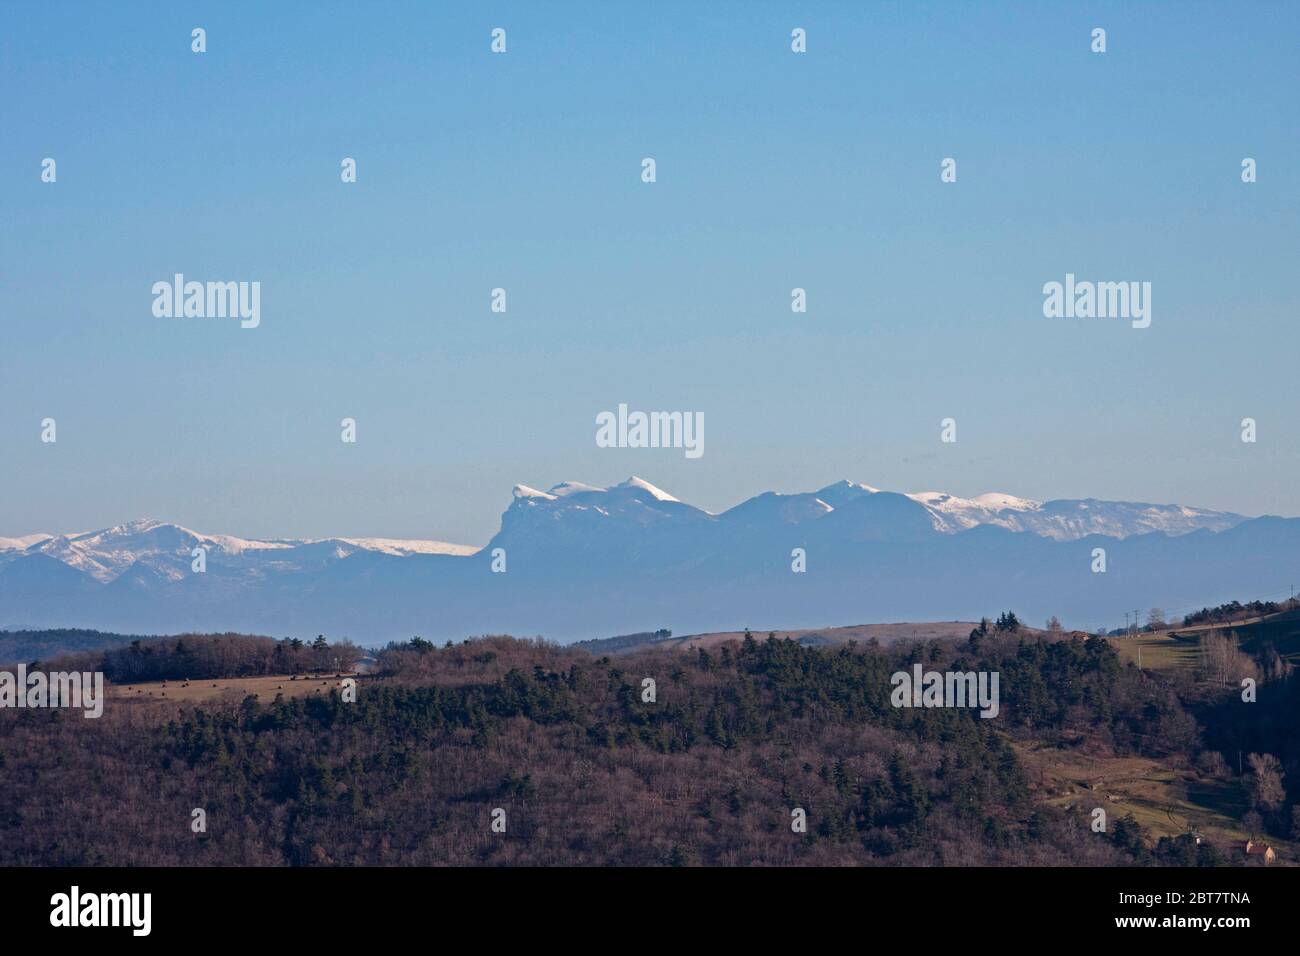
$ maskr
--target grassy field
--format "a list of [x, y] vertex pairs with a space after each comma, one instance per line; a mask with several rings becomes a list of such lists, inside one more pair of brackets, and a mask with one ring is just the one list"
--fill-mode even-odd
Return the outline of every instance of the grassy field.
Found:
[[1236, 634], [1244, 651], [1254, 654], [1271, 644], [1283, 658], [1293, 663], [1300, 664], [1300, 610], [1294, 610], [1236, 623], [1220, 629]]
[[107, 690], [109, 699], [144, 699], [178, 701], [188, 703], [225, 699], [241, 700], [250, 694], [265, 702], [271, 702], [279, 693], [288, 698], [300, 697], [316, 694], [328, 695], [330, 688], [339, 688], [341, 678], [331, 675], [305, 676], [282, 675], [200, 681], [180, 681], [150, 682], [125, 685], [110, 685]]
[[[1148, 758], [1084, 754], [1036, 742], [1016, 746], [1041, 800], [1049, 805], [1071, 809], [1090, 823], [1094, 807], [1104, 807], [1109, 823], [1131, 814], [1155, 841], [1162, 836], [1178, 836], [1195, 826], [1203, 838], [1214, 844], [1226, 856], [1244, 844], [1249, 834], [1240, 829], [1239, 816], [1247, 810], [1242, 789], [1236, 781], [1199, 776], [1196, 772], [1173, 769]], [[1295, 846], [1269, 838], [1283, 862], [1297, 859]]]
[[1300, 664], [1300, 611], [1289, 611], [1262, 617], [1247, 618], [1227, 624], [1203, 625], [1141, 635], [1135, 638], [1117, 637], [1108, 639], [1125, 663], [1137, 663], [1140, 648], [1142, 668], [1156, 670], [1190, 669], [1196, 666], [1201, 636], [1213, 630], [1235, 636], [1244, 652], [1257, 655], [1266, 645], [1272, 645], [1283, 658], [1295, 664]]
[[1134, 638], [1106, 638], [1124, 663], [1139, 664], [1145, 669], [1158, 670], [1191, 669], [1196, 666], [1199, 650], [1199, 634], [1190, 634], [1185, 637], [1174, 636], [1173, 632], [1160, 632], [1151, 634], [1144, 634]]

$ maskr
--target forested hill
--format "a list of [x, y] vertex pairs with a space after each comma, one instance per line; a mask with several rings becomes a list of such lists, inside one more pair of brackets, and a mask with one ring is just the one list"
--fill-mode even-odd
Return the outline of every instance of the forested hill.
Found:
[[[13, 796], [0, 821], [0, 864], [220, 865], [225, 864], [855, 864], [1116, 865], [1194, 859], [1215, 863], [1215, 848], [1142, 840], [1136, 823], [1092, 833], [1087, 812], [1042, 804], [1016, 748], [1026, 741], [1050, 741], [1059, 747], [1102, 747], [1155, 759], [1187, 762], [1203, 748], [1198, 726], [1171, 686], [1120, 662], [1104, 639], [1053, 641], [994, 633], [966, 642], [898, 647], [811, 648], [786, 640], [745, 640], [718, 649], [603, 657], [535, 642], [490, 638], [442, 648], [418, 640], [380, 652], [380, 676], [359, 678], [355, 703], [332, 689], [326, 697], [206, 702], [196, 708], [156, 701], [110, 702], [100, 720], [53, 720], [40, 711], [0, 711], [0, 790]], [[930, 670], [1000, 672], [1001, 706], [997, 719], [982, 719], [974, 709], [894, 707], [890, 700], [891, 675], [916, 664]], [[205, 808], [208, 831], [196, 836], [189, 827], [193, 807]], [[806, 831], [791, 829], [795, 810], [806, 813]]]

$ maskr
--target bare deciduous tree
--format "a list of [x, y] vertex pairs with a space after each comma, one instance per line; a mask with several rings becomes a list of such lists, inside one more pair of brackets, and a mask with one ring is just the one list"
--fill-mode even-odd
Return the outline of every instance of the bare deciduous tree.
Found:
[[1250, 770], [1245, 780], [1252, 806], [1267, 811], [1273, 811], [1285, 801], [1286, 793], [1283, 783], [1283, 772], [1281, 762], [1271, 754], [1250, 753], [1247, 758]]
[[1200, 642], [1200, 669], [1203, 678], [1223, 685], [1236, 684], [1246, 677], [1258, 679], [1257, 669], [1252, 659], [1240, 650], [1235, 634], [1226, 634], [1216, 629], [1205, 633]]

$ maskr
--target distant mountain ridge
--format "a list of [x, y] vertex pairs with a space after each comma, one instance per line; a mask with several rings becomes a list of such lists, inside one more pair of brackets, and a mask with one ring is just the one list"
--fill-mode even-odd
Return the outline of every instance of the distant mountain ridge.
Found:
[[175, 579], [189, 572], [192, 550], [196, 547], [208, 548], [208, 556], [262, 558], [269, 562], [298, 561], [309, 564], [329, 557], [340, 558], [359, 550], [399, 555], [416, 554], [473, 554], [476, 548], [437, 541], [378, 538], [280, 539], [248, 539], [227, 535], [208, 535], [156, 519], [139, 519], [103, 530], [69, 535], [33, 534], [18, 538], [0, 538], [0, 562], [13, 553], [48, 555], [103, 582], [111, 581], [140, 562], [157, 572]]
[[[150, 519], [93, 532], [0, 539], [0, 619], [36, 626], [85, 627], [131, 632], [243, 630], [279, 634], [330, 634], [367, 642], [420, 635], [439, 638], [497, 631], [567, 640], [620, 632], [645, 621], [683, 633], [860, 621], [970, 619], [998, 607], [1015, 607], [1036, 618], [1057, 613], [1070, 627], [1103, 624], [1135, 607], [1175, 606], [1256, 591], [1260, 583], [1300, 570], [1300, 519], [1258, 518], [1184, 506], [1082, 499], [1039, 502], [998, 493], [966, 499], [938, 492], [900, 494], [845, 480], [799, 494], [762, 493], [716, 515], [691, 505], [636, 476], [606, 489], [568, 481], [544, 491], [517, 484], [494, 537], [482, 549], [445, 542], [372, 538], [252, 539], [200, 532]], [[1107, 572], [1091, 573], [1092, 550], [1107, 551]], [[192, 572], [192, 551], [206, 548], [206, 573]], [[792, 571], [792, 551], [804, 550], [807, 572]]]
[[[1198, 530], [1223, 531], [1248, 519], [1244, 515], [1182, 505], [1084, 499], [1065, 499], [1040, 502], [1003, 493], [988, 493], [969, 500], [941, 492], [921, 492], [902, 495], [925, 508], [935, 531], [953, 533], [981, 525], [991, 525], [1061, 540], [1073, 540], [1097, 533], [1120, 538], [1149, 533], [1184, 534]], [[789, 494], [765, 492], [715, 516], [725, 521], [764, 511], [775, 513], [780, 521], [790, 524], [818, 518], [867, 497], [896, 494], [845, 479], [813, 492]], [[516, 484], [513, 495], [515, 501], [569, 511], [641, 500], [645, 495], [657, 502], [682, 504], [679, 499], [636, 476], [607, 489], [568, 480], [544, 491]]]

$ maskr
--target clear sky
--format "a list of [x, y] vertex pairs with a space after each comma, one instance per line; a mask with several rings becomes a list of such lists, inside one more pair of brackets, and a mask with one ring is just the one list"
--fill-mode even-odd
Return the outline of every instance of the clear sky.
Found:
[[[87, 530], [149, 515], [205, 531], [260, 536], [386, 535], [484, 543], [517, 482], [544, 488], [566, 479], [609, 485], [634, 472], [692, 503], [718, 511], [762, 490], [810, 490], [844, 477], [889, 489], [1171, 501], [1253, 513], [1300, 514], [1300, 290], [1299, 4], [615, 3], [3, 3], [0, 25], [0, 535]], [[244, 331], [236, 321], [154, 318], [150, 286], [179, 272], [191, 279], [261, 281], [261, 327]], [[1042, 286], [1070, 272], [1082, 279], [1151, 281], [1153, 323], [1044, 318]], [[623, 402], [635, 409], [703, 411], [706, 451], [597, 448], [594, 416]], [[508, 313], [489, 311], [490, 289], [507, 288]], [[939, 442], [940, 419], [957, 419], [957, 444]], [[489, 31], [506, 28], [508, 53], [491, 54]], [[340, 182], [341, 158], [357, 159], [358, 183]], [[357, 444], [340, 442], [342, 417], [358, 420]], [[1259, 442], [1241, 443], [1240, 420], [1258, 420]], [[807, 54], [790, 52], [791, 28], [807, 29]], [[1241, 158], [1257, 159], [1258, 183], [1241, 183]], [[40, 443], [42, 418], [57, 419], [57, 444]], [[957, 159], [958, 182], [940, 183], [942, 158]], [[808, 313], [790, 312], [794, 286], [807, 289]], [[1107, 29], [1107, 53], [1090, 52], [1091, 29]], [[641, 158], [656, 158], [658, 182], [641, 182]], [[190, 52], [194, 26], [207, 29], [207, 53]], [[41, 183], [42, 158], [57, 160], [57, 183]]]

